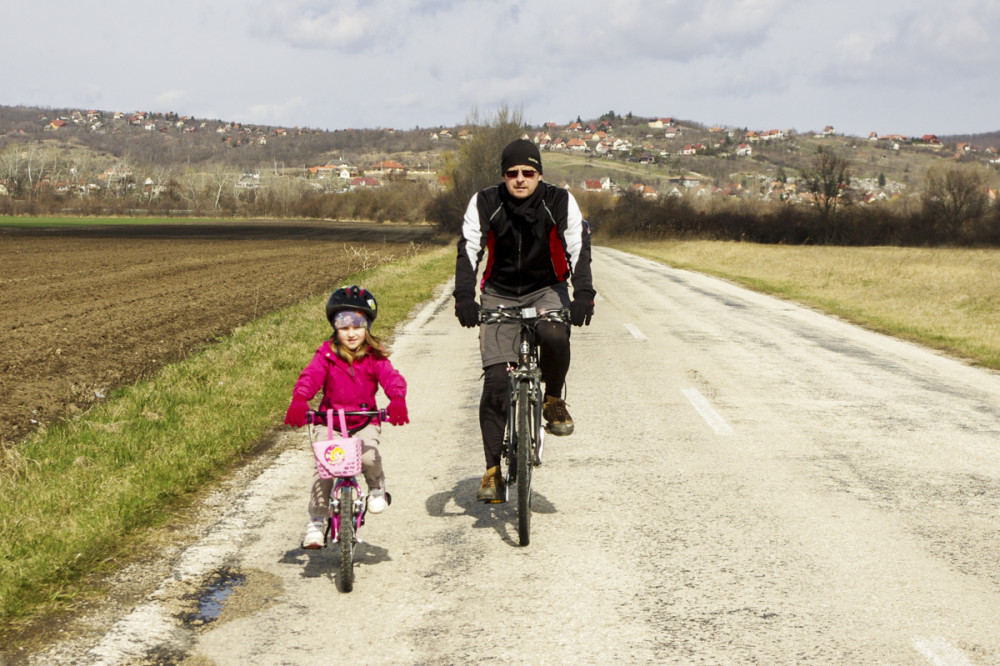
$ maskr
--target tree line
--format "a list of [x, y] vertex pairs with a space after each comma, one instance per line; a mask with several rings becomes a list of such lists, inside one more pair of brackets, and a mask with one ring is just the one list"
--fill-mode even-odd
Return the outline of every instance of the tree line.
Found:
[[[0, 153], [0, 215], [180, 215], [362, 220], [433, 224], [446, 236], [457, 236], [469, 198], [479, 189], [499, 182], [498, 157], [506, 143], [523, 135], [526, 124], [520, 112], [503, 107], [488, 118], [473, 115], [468, 124], [476, 129], [471, 140], [458, 143], [446, 156], [442, 171], [449, 186], [443, 190], [428, 183], [389, 178], [380, 187], [333, 191], [328, 184], [305, 178], [305, 169], [272, 168], [259, 171], [241, 171], [221, 162], [182, 172], [170, 164], [121, 159], [114, 168], [97, 175], [85, 152], [74, 158], [62, 152], [48, 153], [34, 146], [9, 146]], [[807, 164], [796, 169], [795, 184], [807, 202], [766, 201], [739, 197], [668, 196], [651, 199], [629, 191], [619, 195], [576, 193], [594, 232], [612, 237], [692, 238], [792, 244], [1000, 246], [1000, 207], [990, 187], [996, 173], [982, 166], [957, 163], [934, 166], [927, 172], [922, 192], [893, 201], [862, 203], [851, 188], [851, 162], [833, 150], [820, 150]], [[92, 182], [101, 182], [99, 190], [87, 189]]]

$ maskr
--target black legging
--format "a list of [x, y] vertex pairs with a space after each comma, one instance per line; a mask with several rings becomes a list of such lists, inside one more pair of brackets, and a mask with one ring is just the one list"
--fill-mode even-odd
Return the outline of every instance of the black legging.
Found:
[[[500, 464], [503, 438], [506, 425], [508, 406], [508, 389], [507, 363], [500, 363], [484, 368], [484, 383], [480, 406], [480, 423], [487, 469]], [[535, 327], [540, 348], [539, 363], [545, 388], [545, 395], [560, 398], [570, 363], [570, 331], [568, 325], [552, 322], [541, 322]]]

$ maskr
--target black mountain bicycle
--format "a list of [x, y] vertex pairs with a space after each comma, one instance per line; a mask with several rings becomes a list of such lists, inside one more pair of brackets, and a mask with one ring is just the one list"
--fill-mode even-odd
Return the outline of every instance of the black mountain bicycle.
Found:
[[503, 452], [507, 465], [505, 489], [505, 501], [509, 498], [511, 485], [517, 485], [518, 534], [520, 546], [527, 546], [530, 540], [531, 504], [531, 482], [532, 468], [541, 464], [544, 435], [542, 409], [544, 398], [538, 361], [538, 345], [535, 332], [536, 324], [547, 321], [569, 324], [569, 309], [539, 310], [535, 308], [502, 307], [480, 311], [480, 324], [512, 323], [520, 326], [519, 352], [517, 365], [509, 371], [509, 405]]

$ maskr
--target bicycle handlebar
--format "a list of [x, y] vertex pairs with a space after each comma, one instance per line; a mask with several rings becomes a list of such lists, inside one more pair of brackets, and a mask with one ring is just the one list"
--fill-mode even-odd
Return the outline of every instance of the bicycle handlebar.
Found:
[[[370, 423], [372, 418], [378, 417], [380, 421], [387, 421], [387, 409], [381, 409], [379, 410], [344, 410], [345, 416], [365, 416]], [[306, 415], [306, 423], [314, 425], [322, 425], [326, 423], [326, 412], [319, 410], [307, 410]], [[333, 410], [335, 416], [338, 410]]]
[[547, 321], [554, 321], [564, 323], [570, 323], [570, 312], [568, 308], [563, 308], [551, 310], [538, 309], [533, 307], [508, 307], [500, 306], [495, 309], [484, 309], [480, 311], [479, 322], [483, 324], [505, 321], [520, 322]]

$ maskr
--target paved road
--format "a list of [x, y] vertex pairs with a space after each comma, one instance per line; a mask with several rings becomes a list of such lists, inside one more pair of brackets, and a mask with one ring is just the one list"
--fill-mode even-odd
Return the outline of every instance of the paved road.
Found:
[[[570, 438], [547, 438], [545, 462], [535, 475], [535, 510], [531, 546], [518, 548], [513, 508], [481, 505], [471, 500], [483, 469], [477, 422], [479, 384], [476, 332], [458, 327], [448, 297], [429, 305], [398, 339], [394, 359], [411, 384], [411, 425], [385, 429], [383, 449], [394, 505], [367, 522], [354, 593], [336, 592], [334, 551], [299, 551], [311, 459], [298, 438], [236, 497], [221, 502], [232, 509], [171, 564], [171, 573], [154, 593], [88, 647], [84, 663], [136, 663], [305, 664], [337, 662], [423, 664], [496, 663], [853, 664], [1000, 664], [1000, 377], [727, 283], [596, 247], [593, 267], [600, 295], [593, 326], [574, 330], [568, 401], [578, 429]], [[204, 575], [224, 569], [246, 578], [225, 602], [220, 618], [201, 627], [179, 621], [178, 603], [205, 585]]]

